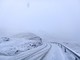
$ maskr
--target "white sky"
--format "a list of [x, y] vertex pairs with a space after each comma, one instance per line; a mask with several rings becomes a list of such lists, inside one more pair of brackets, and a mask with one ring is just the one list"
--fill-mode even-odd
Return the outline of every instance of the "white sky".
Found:
[[[80, 38], [79, 39], [80, 33], [80, 0], [33, 0], [35, 1], [31, 0], [0, 0], [0, 30], [2, 31], [11, 32], [9, 33], [14, 32], [12, 33], [19, 32], [28, 32], [26, 31], [34, 32], [38, 32], [36, 33], [43, 31], [44, 31], [55, 37], [65, 39], [79, 40]], [[28, 8], [27, 3], [31, 4], [30, 5]]]

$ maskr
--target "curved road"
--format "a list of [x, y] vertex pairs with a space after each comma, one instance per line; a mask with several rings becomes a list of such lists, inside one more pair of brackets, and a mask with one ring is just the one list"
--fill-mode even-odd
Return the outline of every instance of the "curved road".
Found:
[[[70, 55], [65, 53], [58, 45], [51, 43], [47, 43], [43, 44], [43, 45], [38, 47], [25, 52], [23, 52], [17, 55], [13, 56], [12, 56], [8, 58], [5, 57], [4, 60], [76, 60], [73, 58], [74, 57]], [[0, 60], [1, 60], [1, 59], [0, 58]]]

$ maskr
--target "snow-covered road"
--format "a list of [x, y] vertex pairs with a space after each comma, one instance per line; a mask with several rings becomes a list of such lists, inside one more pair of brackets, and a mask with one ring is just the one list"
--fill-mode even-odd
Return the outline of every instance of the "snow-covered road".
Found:
[[0, 60], [75, 60], [75, 58], [72, 58], [74, 57], [70, 55], [72, 54], [68, 54], [63, 51], [57, 44], [50, 43], [47, 43], [43, 44], [43, 45], [38, 47], [25, 52], [23, 52], [17, 55], [6, 58], [8, 57], [6, 57], [3, 59], [0, 58]]
[[65, 60], [64, 54], [63, 53], [60, 47], [59, 49], [59, 46], [55, 45], [54, 45], [53, 44], [50, 50], [46, 56], [45, 56], [43, 60]]
[[24, 60], [74, 60], [71, 56], [67, 55], [60, 47], [54, 44], [49, 44], [46, 46], [47, 47], [43, 49], [36, 53], [32, 56], [30, 57], [32, 58], [26, 59]]

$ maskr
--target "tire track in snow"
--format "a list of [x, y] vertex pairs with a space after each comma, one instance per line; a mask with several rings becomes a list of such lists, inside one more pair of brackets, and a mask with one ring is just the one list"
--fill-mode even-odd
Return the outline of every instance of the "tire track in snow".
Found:
[[41, 46], [36, 48], [29, 51], [24, 52], [18, 55], [13, 57], [10, 59], [7, 60], [70, 60], [60, 47], [58, 45], [50, 43], [46, 43], [48, 44], [45, 44]]
[[24, 58], [29, 59], [30, 56], [34, 54], [47, 47], [47, 44], [43, 44], [42, 46], [35, 48], [25, 52], [23, 52], [19, 54], [14, 56], [10, 59], [8, 60], [22, 60], [26, 59]]
[[42, 60], [49, 51], [51, 48], [52, 47], [51, 44], [48, 44], [47, 47], [38, 52], [32, 56], [33, 57], [28, 60]]

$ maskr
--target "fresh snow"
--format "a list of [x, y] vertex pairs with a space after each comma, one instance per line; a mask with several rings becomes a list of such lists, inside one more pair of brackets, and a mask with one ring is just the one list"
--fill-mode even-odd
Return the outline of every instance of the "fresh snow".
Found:
[[73, 56], [69, 56], [72, 54], [69, 54], [69, 55], [62, 50], [58, 45], [50, 43], [42, 43], [44, 44], [36, 48], [26, 51], [23, 52], [19, 54], [11, 56], [0, 56], [0, 60], [54, 60], [52, 59], [57, 60], [71, 60], [75, 59], [71, 57]]
[[39, 42], [35, 40], [27, 40], [22, 38], [22, 39], [17, 38], [13, 38], [11, 39], [9, 40], [11, 41], [8, 41], [0, 43], [0, 55], [3, 55], [10, 56], [18, 54], [24, 51], [31, 50], [29, 49], [35, 48], [41, 45], [40, 42]]
[[[75, 59], [74, 55], [70, 53], [65, 53], [64, 51], [64, 47], [63, 49], [61, 48], [56, 44], [55, 44], [48, 42], [42, 42], [42, 38], [39, 38], [41, 37], [34, 35], [36, 34], [31, 33], [25, 34], [27, 33], [19, 33], [21, 34], [17, 34], [9, 37], [1, 37], [0, 42], [0, 60], [74, 60]], [[66, 42], [67, 43], [61, 42], [60, 43], [66, 46], [69, 46], [70, 48], [70, 44]]]
[[68, 47], [73, 50], [80, 56], [80, 43], [78, 42], [62, 42], [64, 43], [60, 43]]

